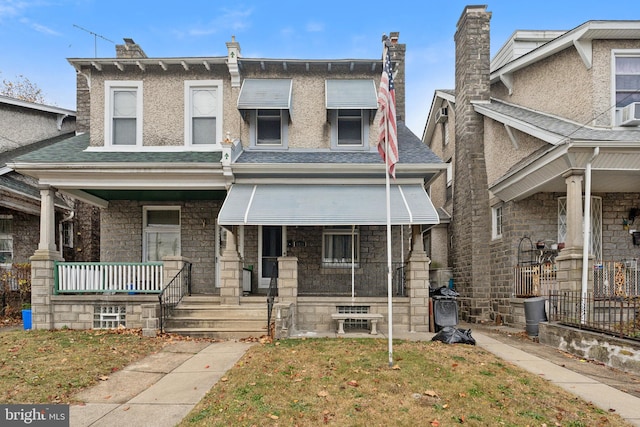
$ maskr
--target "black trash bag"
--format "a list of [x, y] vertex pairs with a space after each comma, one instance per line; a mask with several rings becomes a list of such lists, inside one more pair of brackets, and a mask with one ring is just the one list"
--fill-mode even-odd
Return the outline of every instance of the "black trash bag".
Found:
[[471, 335], [471, 329], [462, 329], [448, 326], [444, 326], [432, 339], [432, 341], [440, 341], [449, 344], [453, 344], [457, 343], [475, 345], [476, 343], [475, 339]]
[[451, 297], [456, 297], [460, 295], [454, 290], [445, 286], [432, 290], [430, 290], [430, 296]]

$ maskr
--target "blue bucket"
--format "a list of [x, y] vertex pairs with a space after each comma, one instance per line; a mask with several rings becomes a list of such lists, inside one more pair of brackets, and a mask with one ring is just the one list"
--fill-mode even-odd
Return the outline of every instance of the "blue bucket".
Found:
[[23, 324], [24, 330], [28, 330], [32, 329], [32, 313], [31, 309], [24, 309], [22, 310], [22, 314]]

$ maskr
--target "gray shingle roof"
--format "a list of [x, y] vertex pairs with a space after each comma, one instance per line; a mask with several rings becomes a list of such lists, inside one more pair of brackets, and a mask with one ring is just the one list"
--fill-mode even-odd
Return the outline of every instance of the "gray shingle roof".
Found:
[[221, 159], [221, 152], [193, 152], [187, 151], [165, 152], [118, 152], [84, 151], [89, 145], [89, 134], [83, 134], [68, 138], [54, 144], [18, 157], [15, 161], [21, 163], [112, 163], [120, 162], [129, 163], [219, 163]]
[[0, 153], [0, 167], [2, 167], [12, 160], [16, 158], [37, 150], [39, 150], [43, 148], [73, 136], [73, 133], [68, 133], [54, 137], [30, 144], [11, 150]]
[[[382, 163], [381, 158], [377, 151], [373, 152], [320, 151], [245, 151], [237, 158], [236, 163], [249, 163], [253, 164], [266, 163], [279, 163], [288, 164], [303, 163], [368, 164]], [[397, 128], [398, 134], [399, 159], [401, 163], [417, 164], [430, 163], [442, 163], [441, 159], [437, 156], [414, 134], [409, 130], [403, 122], [398, 122]]]
[[508, 117], [531, 125], [545, 131], [553, 133], [558, 135], [558, 144], [567, 138], [574, 140], [599, 141], [626, 142], [631, 142], [640, 141], [640, 129], [636, 128], [632, 129], [598, 129], [580, 124], [554, 116], [552, 116], [510, 104], [505, 103], [496, 99], [492, 99], [490, 103], [482, 104], [482, 107]]

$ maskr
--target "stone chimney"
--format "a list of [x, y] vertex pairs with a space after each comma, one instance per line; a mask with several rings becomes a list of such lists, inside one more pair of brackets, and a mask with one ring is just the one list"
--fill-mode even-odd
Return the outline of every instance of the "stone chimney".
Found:
[[147, 58], [147, 56], [139, 45], [134, 42], [132, 38], [124, 38], [125, 45], [116, 45], [116, 58]]
[[396, 115], [398, 121], [405, 121], [406, 116], [405, 111], [405, 67], [406, 45], [398, 43], [400, 32], [391, 32], [389, 39], [392, 44], [390, 51], [391, 60], [393, 65], [396, 102]]
[[489, 255], [491, 236], [491, 221], [488, 186], [484, 148], [484, 121], [482, 116], [474, 111], [471, 101], [488, 101], [490, 96], [490, 25], [491, 13], [486, 11], [486, 5], [466, 6], [457, 24], [455, 36], [455, 144], [452, 232], [453, 236], [454, 280], [457, 289], [467, 302], [461, 309], [461, 318], [473, 323], [480, 321], [487, 317], [490, 310], [490, 268]]

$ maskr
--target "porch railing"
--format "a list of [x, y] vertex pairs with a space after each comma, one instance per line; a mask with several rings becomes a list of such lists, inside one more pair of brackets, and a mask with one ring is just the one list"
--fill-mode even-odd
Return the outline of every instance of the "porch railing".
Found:
[[552, 292], [557, 290], [556, 267], [556, 263], [544, 263], [524, 266], [517, 266], [514, 268], [513, 291], [513, 295], [518, 298], [533, 297], [547, 295]]
[[174, 309], [181, 301], [184, 296], [191, 293], [191, 270], [192, 264], [186, 261], [181, 269], [161, 291], [159, 295], [158, 294], [160, 309], [160, 329], [163, 334], [164, 330], [164, 326], [168, 317], [172, 314]]
[[163, 284], [163, 262], [131, 263], [117, 262], [113, 263], [55, 262], [55, 294], [72, 293], [111, 293], [150, 294], [162, 292]]
[[571, 327], [605, 333], [618, 337], [631, 339], [640, 341], [640, 299], [634, 298], [613, 296], [602, 297], [593, 292], [587, 292], [583, 299], [581, 291], [556, 291], [549, 294], [549, 319]]
[[594, 264], [594, 292], [596, 297], [633, 297], [640, 296], [640, 292], [638, 271], [636, 258], [619, 261], [605, 261]]
[[[317, 269], [310, 269], [298, 268], [298, 295], [329, 296], [350, 296], [352, 292], [352, 270], [349, 264], [345, 264], [344, 268], [338, 268], [334, 266]], [[386, 297], [388, 293], [388, 274], [387, 263], [379, 262], [377, 263], [361, 263], [355, 266], [353, 277], [353, 290], [356, 297]], [[392, 263], [392, 296], [405, 296], [406, 281], [404, 263]]]

